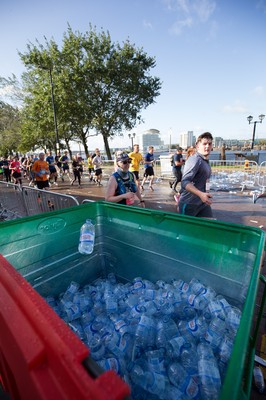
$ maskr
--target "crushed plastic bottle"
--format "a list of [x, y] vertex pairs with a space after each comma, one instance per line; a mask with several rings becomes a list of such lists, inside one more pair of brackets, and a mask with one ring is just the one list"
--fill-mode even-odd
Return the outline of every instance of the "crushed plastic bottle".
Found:
[[254, 382], [256, 387], [259, 392], [260, 393], [264, 393], [265, 387], [264, 377], [261, 368], [259, 366], [255, 366], [253, 372]]

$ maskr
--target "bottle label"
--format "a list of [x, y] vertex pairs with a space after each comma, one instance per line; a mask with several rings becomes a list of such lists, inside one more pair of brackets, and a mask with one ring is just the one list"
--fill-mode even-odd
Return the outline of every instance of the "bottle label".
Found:
[[82, 233], [80, 236], [80, 242], [92, 242], [93, 240], [93, 235], [90, 233]]
[[115, 330], [118, 331], [123, 327], [127, 325], [126, 324], [125, 321], [121, 319], [122, 320], [118, 320], [114, 325], [115, 325]]
[[118, 360], [115, 358], [108, 358], [105, 362], [106, 369], [111, 370], [109, 369], [116, 371], [114, 372], [119, 372], [119, 367]]
[[198, 394], [198, 386], [192, 377], [189, 381], [185, 392], [188, 397], [191, 398], [195, 398]]
[[188, 296], [188, 303], [192, 306], [194, 306], [194, 302], [196, 297], [198, 297], [194, 294], [192, 294]]
[[197, 331], [198, 327], [195, 319], [192, 319], [192, 320], [188, 322], [188, 327], [191, 332], [192, 333], [196, 331]]

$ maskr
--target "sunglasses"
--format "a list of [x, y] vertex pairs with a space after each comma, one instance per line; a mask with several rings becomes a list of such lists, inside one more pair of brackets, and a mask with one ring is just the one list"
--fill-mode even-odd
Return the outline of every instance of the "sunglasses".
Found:
[[127, 165], [125, 164], [129, 164], [132, 162], [128, 160], [124, 161], [120, 161], [123, 163], [121, 164]]

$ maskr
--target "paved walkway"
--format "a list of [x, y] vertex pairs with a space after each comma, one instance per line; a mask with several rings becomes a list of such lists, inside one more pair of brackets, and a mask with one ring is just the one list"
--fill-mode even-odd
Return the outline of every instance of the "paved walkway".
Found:
[[[212, 192], [213, 198], [213, 203], [212, 207], [215, 218], [221, 221], [242, 224], [257, 227], [266, 230], [266, 198], [259, 199], [256, 204], [253, 204], [251, 191], [239, 192], [230, 193], [226, 192]], [[154, 192], [150, 191], [147, 184], [143, 193], [147, 208], [156, 209], [173, 212], [177, 212], [177, 207], [173, 193], [169, 186], [168, 180], [166, 179], [154, 183]], [[86, 198], [92, 200], [103, 200], [105, 195], [107, 180], [103, 181], [103, 186], [97, 187], [94, 183], [89, 181], [85, 176], [82, 181], [82, 187], [78, 188], [77, 184], [72, 187], [69, 182], [59, 182], [59, 186], [53, 186], [52, 190], [63, 193], [72, 195], [76, 197], [81, 201]]]

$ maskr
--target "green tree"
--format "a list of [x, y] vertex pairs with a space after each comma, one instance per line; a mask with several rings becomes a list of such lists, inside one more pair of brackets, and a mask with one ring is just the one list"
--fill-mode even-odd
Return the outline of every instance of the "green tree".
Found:
[[0, 154], [6, 156], [15, 152], [19, 151], [19, 146], [21, 135], [21, 123], [20, 112], [18, 108], [4, 102], [0, 100]]
[[45, 45], [29, 43], [25, 54], [19, 53], [28, 71], [23, 77], [24, 89], [28, 93], [25, 101], [23, 137], [26, 132], [35, 132], [35, 137], [44, 140], [53, 140], [54, 136], [52, 132], [53, 119], [51, 101], [49, 94], [49, 70], [52, 74], [58, 125], [59, 137], [67, 143], [72, 139], [82, 143], [88, 156], [87, 142], [92, 135], [102, 135], [107, 156], [111, 158], [108, 139], [121, 134], [122, 130], [131, 130], [141, 120], [141, 111], [154, 102], [159, 93], [161, 86], [159, 78], [150, 76], [150, 70], [155, 67], [155, 59], [147, 56], [143, 49], [138, 49], [127, 41], [121, 45], [112, 42], [109, 33], [102, 32], [97, 33], [95, 28], [84, 34], [73, 32], [69, 25], [67, 31], [64, 35], [61, 51], [53, 39], [48, 42], [45, 38]]

